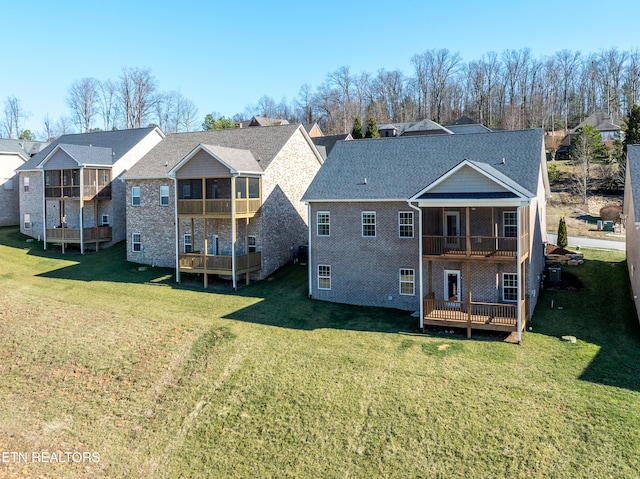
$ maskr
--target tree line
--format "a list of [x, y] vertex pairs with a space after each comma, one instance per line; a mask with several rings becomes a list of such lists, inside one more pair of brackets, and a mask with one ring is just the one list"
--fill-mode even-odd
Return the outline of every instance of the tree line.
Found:
[[[601, 110], [626, 117], [634, 104], [640, 103], [640, 50], [625, 51], [613, 48], [595, 53], [561, 50], [550, 56], [536, 58], [529, 48], [485, 53], [480, 59], [464, 62], [460, 54], [444, 49], [430, 49], [411, 58], [412, 71], [408, 75], [399, 70], [355, 73], [346, 65], [328, 74], [315, 90], [310, 84], [302, 85], [295, 100], [275, 102], [268, 94], [228, 119], [212, 112], [203, 124], [222, 118], [236, 122], [257, 115], [287, 119], [293, 122], [318, 123], [326, 134], [346, 133], [352, 129], [354, 118], [375, 118], [378, 123], [416, 121], [428, 118], [443, 124], [451, 123], [464, 114], [490, 128], [519, 129], [537, 127], [550, 131], [570, 129], [595, 111]], [[94, 129], [130, 128], [155, 124], [168, 133], [201, 129], [203, 123], [194, 104], [179, 92], [159, 92], [156, 79], [148, 69], [124, 68], [116, 80], [81, 79], [70, 85], [66, 99], [70, 114], [54, 121], [44, 118], [44, 136], [49, 137], [72, 131], [90, 131]], [[2, 124], [4, 136], [18, 135], [26, 117], [17, 98], [11, 97], [6, 100]]]

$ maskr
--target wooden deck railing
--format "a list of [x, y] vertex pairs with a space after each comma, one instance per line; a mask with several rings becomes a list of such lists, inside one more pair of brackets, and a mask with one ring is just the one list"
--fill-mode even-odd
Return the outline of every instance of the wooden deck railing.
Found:
[[[201, 273], [207, 271], [221, 271], [230, 274], [232, 273], [232, 256], [228, 255], [204, 255], [200, 253], [186, 253], [179, 255], [179, 268], [184, 271], [189, 271]], [[261, 268], [262, 260], [260, 251], [248, 254], [236, 255], [236, 271], [238, 274], [250, 271], [255, 271]]]
[[472, 324], [477, 324], [499, 326], [504, 326], [510, 328], [517, 326], [517, 306], [512, 304], [474, 302], [448, 301], [424, 298], [424, 318], [432, 321], [455, 322], [465, 323], [470, 320]]
[[423, 255], [443, 255], [450, 254], [457, 255], [494, 257], [496, 256], [515, 257], [517, 253], [517, 238], [513, 237], [471, 236], [450, 236], [428, 235], [423, 237]]
[[[46, 228], [47, 241], [54, 242], [62, 241], [70, 243], [76, 243], [80, 242], [80, 228], [68, 228]], [[112, 241], [112, 227], [108, 226], [99, 227], [83, 228], [83, 242], [93, 242], [95, 241], [104, 242]]]
[[[184, 199], [178, 200], [178, 214], [192, 215], [215, 214], [226, 214], [230, 215], [232, 210], [232, 201], [229, 197], [228, 199]], [[252, 214], [257, 213], [262, 203], [260, 198], [242, 198], [235, 200], [236, 214]]]

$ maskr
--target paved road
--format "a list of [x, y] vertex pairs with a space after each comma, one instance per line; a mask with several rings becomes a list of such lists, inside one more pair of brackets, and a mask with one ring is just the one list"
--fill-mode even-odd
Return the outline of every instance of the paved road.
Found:
[[[625, 251], [626, 249], [626, 243], [623, 241], [610, 240], [591, 238], [583, 237], [569, 236], [568, 239], [570, 247], [578, 246], [588, 248], [607, 249]], [[549, 242], [555, 243], [557, 235], [549, 233], [547, 234]]]

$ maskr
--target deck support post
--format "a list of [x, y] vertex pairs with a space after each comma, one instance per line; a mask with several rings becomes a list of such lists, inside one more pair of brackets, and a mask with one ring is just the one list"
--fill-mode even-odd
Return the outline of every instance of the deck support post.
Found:
[[[466, 265], [467, 287], [467, 338], [470, 339], [471, 337], [472, 313], [471, 300], [472, 302], [471, 287], [470, 264], [468, 261]], [[467, 220], [468, 222], [468, 215]]]

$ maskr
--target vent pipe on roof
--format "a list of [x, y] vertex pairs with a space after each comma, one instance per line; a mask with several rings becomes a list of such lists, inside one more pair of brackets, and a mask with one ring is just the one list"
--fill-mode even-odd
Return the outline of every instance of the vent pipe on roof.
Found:
[[503, 156], [502, 161], [503, 166], [506, 162], [505, 158]]
[[365, 176], [364, 181], [365, 186], [367, 183], [367, 179]]

